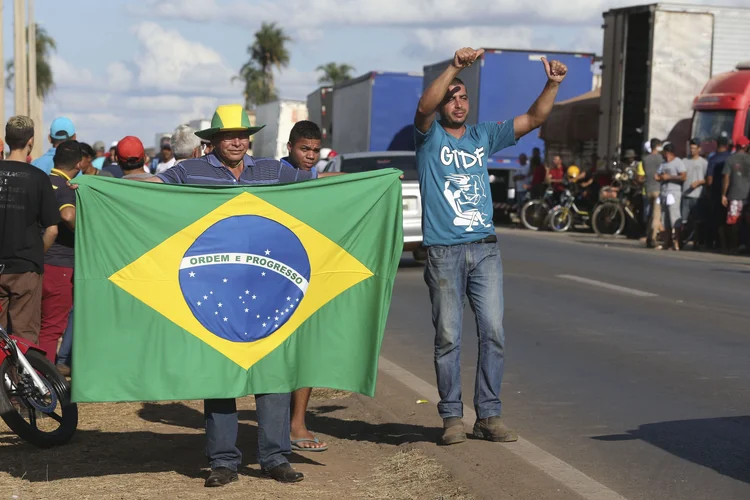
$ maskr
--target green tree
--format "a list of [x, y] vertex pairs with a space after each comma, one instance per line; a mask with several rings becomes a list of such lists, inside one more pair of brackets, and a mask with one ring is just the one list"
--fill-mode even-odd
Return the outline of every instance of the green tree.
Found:
[[[47, 97], [54, 88], [54, 78], [49, 59], [52, 52], [56, 51], [56, 42], [47, 32], [44, 28], [36, 24], [36, 60], [37, 82], [37, 95], [43, 99]], [[6, 65], [6, 87], [13, 91], [14, 73], [14, 61], [10, 59]], [[26, 32], [28, 38], [28, 27]]]
[[330, 62], [328, 63], [317, 67], [316, 71], [322, 72], [322, 74], [318, 81], [322, 85], [328, 84], [335, 85], [345, 82], [353, 78], [351, 72], [355, 70], [353, 67], [347, 64], [338, 64], [334, 62]]
[[290, 59], [287, 43], [292, 39], [285, 34], [282, 28], [273, 23], [263, 22], [261, 27], [255, 34], [255, 39], [252, 45], [248, 46], [247, 51], [250, 58], [241, 68], [238, 76], [232, 79], [244, 82], [244, 92], [247, 108], [270, 102], [278, 98], [275, 86], [273, 71], [288, 67]]

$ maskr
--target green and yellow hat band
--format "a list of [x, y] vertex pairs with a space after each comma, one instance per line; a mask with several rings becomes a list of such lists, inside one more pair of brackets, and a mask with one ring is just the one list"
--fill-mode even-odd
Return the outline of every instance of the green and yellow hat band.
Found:
[[245, 109], [240, 104], [224, 105], [218, 107], [215, 112], [212, 119], [210, 128], [196, 132], [197, 137], [208, 140], [214, 135], [219, 132], [226, 131], [235, 131], [246, 130], [249, 135], [253, 135], [266, 126], [264, 125], [255, 127], [251, 125], [249, 118]]

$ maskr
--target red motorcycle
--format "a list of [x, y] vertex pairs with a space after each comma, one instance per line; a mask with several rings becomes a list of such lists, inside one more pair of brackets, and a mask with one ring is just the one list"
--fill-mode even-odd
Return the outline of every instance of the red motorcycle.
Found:
[[[23, 339], [11, 335], [0, 325], [0, 397], [0, 416], [12, 431], [24, 440], [38, 447], [47, 448], [67, 443], [76, 431], [78, 420], [77, 404], [71, 402], [69, 383], [46, 357], [44, 351], [37, 346]], [[0, 275], [4, 266], [0, 266]]]

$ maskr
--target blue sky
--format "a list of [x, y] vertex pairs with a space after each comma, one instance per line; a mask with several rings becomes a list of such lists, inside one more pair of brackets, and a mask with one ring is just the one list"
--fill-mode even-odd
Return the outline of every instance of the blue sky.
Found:
[[[351, 64], [359, 75], [371, 70], [421, 72], [423, 66], [448, 58], [461, 46], [601, 52], [601, 13], [609, 8], [644, 3], [618, 0], [536, 0], [532, 3], [509, 0], [310, 0], [76, 0], [63, 6], [54, 0], [36, 0], [36, 19], [57, 42], [58, 48], [52, 62], [58, 87], [45, 103], [45, 128], [55, 116], [66, 115], [75, 121], [80, 139], [92, 143], [97, 140], [113, 141], [127, 135], [138, 135], [147, 147], [153, 145], [155, 133], [173, 130], [178, 125], [191, 119], [210, 118], [217, 104], [241, 102], [240, 86], [229, 81], [247, 59], [246, 48], [262, 21], [277, 21], [294, 40], [290, 45], [291, 65], [279, 74], [277, 80], [282, 98], [302, 99], [317, 87], [316, 66], [331, 61]], [[3, 48], [6, 59], [12, 57], [12, 1], [6, 0], [3, 15]], [[705, 4], [742, 5], [746, 0], [703, 0]], [[12, 94], [6, 91], [6, 119], [13, 113]]]

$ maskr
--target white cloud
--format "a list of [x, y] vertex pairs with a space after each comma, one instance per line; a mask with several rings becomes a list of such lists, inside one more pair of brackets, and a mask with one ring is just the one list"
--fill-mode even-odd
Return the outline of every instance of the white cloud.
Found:
[[58, 55], [54, 53], [50, 55], [49, 61], [52, 72], [54, 76], [56, 86], [61, 87], [71, 87], [78, 88], [91, 86], [94, 82], [94, 78], [90, 70], [86, 69], [79, 69], [74, 67], [64, 59]]
[[288, 68], [280, 72], [276, 72], [275, 77], [276, 84], [279, 88], [279, 97], [287, 99], [305, 100], [307, 95], [319, 86], [317, 81], [319, 76], [316, 72], [311, 71], [309, 72], [299, 71], [293, 68]]
[[[131, 28], [139, 47], [129, 58], [110, 63], [99, 76], [88, 69], [76, 67], [58, 55], [52, 55], [51, 60], [57, 88], [45, 104], [45, 127], [55, 116], [66, 115], [74, 121], [80, 139], [91, 143], [97, 140], [113, 141], [127, 135], [138, 135], [149, 148], [156, 133], [173, 130], [178, 124], [194, 119], [210, 118], [218, 104], [242, 102], [240, 84], [231, 82], [233, 73], [220, 53], [198, 42], [188, 40], [177, 31], [152, 22], [142, 22]], [[296, 72], [292, 72], [291, 79], [287, 79], [292, 88], [302, 85]], [[184, 7], [191, 8], [188, 2]]]
[[141, 88], [152, 87], [161, 90], [173, 90], [198, 92], [214, 95], [223, 95], [236, 93], [231, 83], [231, 77], [235, 74], [224, 62], [220, 54], [200, 43], [187, 40], [177, 30], [169, 30], [153, 22], [143, 22], [134, 28], [134, 32], [142, 48], [142, 52], [134, 62], [140, 70], [136, 80]]
[[116, 91], [126, 91], [131, 88], [134, 80], [134, 75], [127, 65], [122, 62], [116, 62], [111, 64], [107, 68], [107, 78], [109, 89]]
[[534, 37], [534, 28], [527, 26], [519, 26], [501, 29], [484, 27], [477, 28], [469, 27], [442, 29], [416, 29], [412, 36], [412, 43], [405, 50], [406, 54], [415, 57], [430, 57], [447, 58], [460, 47], [514, 48], [521, 49], [532, 48]]

